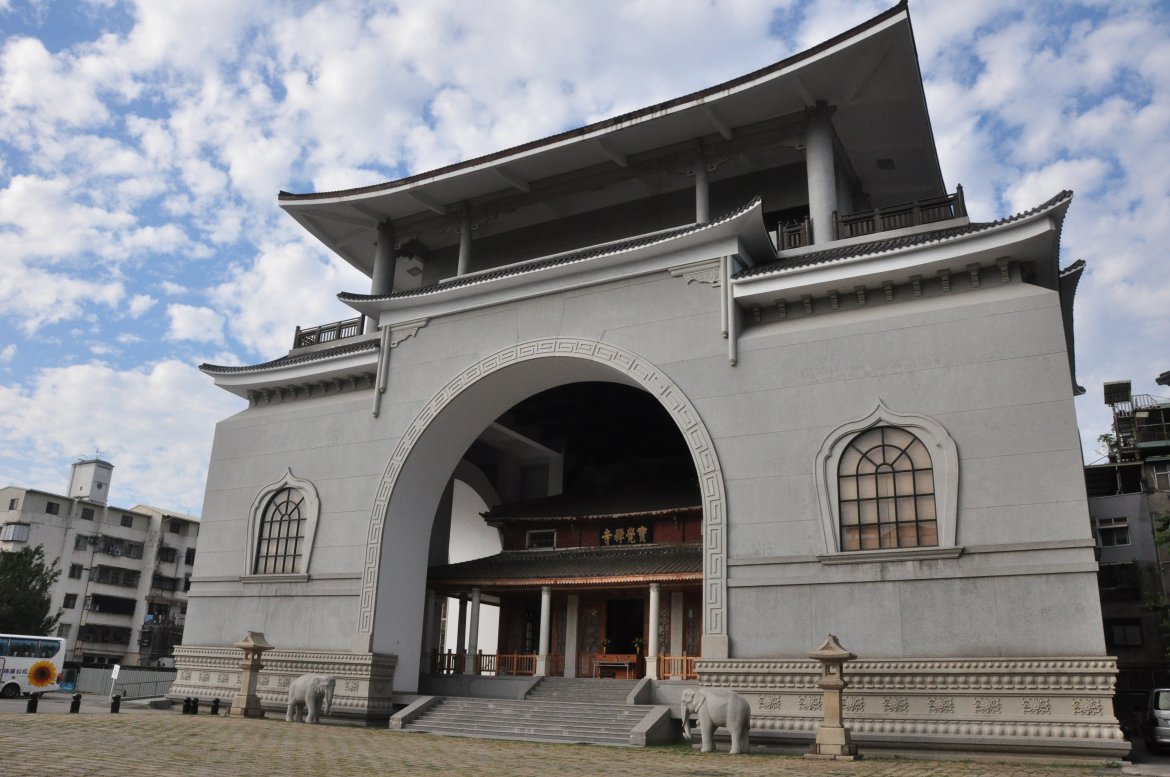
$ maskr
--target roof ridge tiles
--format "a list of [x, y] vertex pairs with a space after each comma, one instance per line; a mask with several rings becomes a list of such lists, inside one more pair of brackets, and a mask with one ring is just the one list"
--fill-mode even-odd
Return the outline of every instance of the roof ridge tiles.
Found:
[[786, 259], [782, 258], [743, 270], [732, 276], [733, 280], [755, 277], [778, 271], [829, 263], [844, 259], [878, 255], [898, 250], [939, 242], [985, 231], [1035, 216], [1065, 204], [1074, 194], [1066, 188], [1043, 203], [1028, 210], [989, 222], [972, 222], [966, 225], [951, 227], [895, 237], [881, 238], [867, 242], [827, 248]]
[[253, 371], [260, 371], [280, 368], [318, 360], [377, 348], [380, 342], [375, 339], [368, 339], [357, 343], [350, 343], [319, 351], [296, 356], [287, 355], [262, 363], [251, 365], [234, 365], [230, 366], [205, 363], [199, 365], [198, 369], [207, 374], [226, 374]]
[[688, 224], [666, 230], [604, 243], [589, 247], [532, 259], [449, 279], [414, 289], [383, 295], [372, 295], [341, 291], [337, 298], [343, 301], [365, 301], [399, 299], [425, 295], [499, 279], [615, 254], [665, 242], [721, 225], [739, 217], [762, 204], [762, 197], [756, 196], [747, 203], [708, 222]]

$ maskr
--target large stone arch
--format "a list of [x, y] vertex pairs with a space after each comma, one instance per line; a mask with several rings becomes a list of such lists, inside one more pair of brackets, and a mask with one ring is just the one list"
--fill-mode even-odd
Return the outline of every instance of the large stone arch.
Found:
[[727, 657], [725, 488], [716, 452], [699, 414], [680, 388], [658, 368], [638, 355], [610, 344], [579, 338], [548, 338], [517, 344], [482, 359], [461, 372], [434, 395], [407, 426], [386, 467], [371, 511], [354, 650], [397, 654], [396, 690], [412, 690], [417, 681], [419, 642], [422, 625], [421, 603], [425, 578], [425, 553], [410, 553], [409, 548], [426, 548], [435, 503], [464, 449], [485, 426], [518, 401], [552, 387], [580, 381], [616, 381], [644, 389], [656, 397], [675, 422], [689, 447], [700, 482], [704, 517], [704, 656]]

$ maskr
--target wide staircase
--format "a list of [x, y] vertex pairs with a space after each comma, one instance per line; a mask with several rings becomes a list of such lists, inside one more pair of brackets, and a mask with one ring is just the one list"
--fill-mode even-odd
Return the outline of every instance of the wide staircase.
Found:
[[637, 682], [632, 680], [544, 678], [521, 700], [456, 697], [446, 697], [425, 713], [403, 727], [404, 731], [456, 736], [613, 745], [629, 745], [631, 730], [653, 707], [626, 704], [626, 698]]

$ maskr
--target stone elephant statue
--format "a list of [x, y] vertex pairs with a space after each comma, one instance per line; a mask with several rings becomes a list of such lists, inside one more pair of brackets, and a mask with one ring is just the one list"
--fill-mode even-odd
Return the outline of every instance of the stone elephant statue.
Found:
[[749, 745], [750, 708], [746, 700], [732, 691], [722, 688], [687, 688], [681, 694], [681, 714], [684, 737], [689, 743], [692, 739], [689, 725], [691, 713], [698, 718], [702, 742], [701, 753], [714, 752], [714, 733], [717, 726], [727, 727], [731, 736], [731, 754], [747, 753]]
[[289, 687], [286, 721], [302, 722], [302, 712], [305, 716], [304, 721], [313, 724], [319, 723], [321, 714], [330, 715], [336, 683], [336, 678], [330, 675], [316, 674], [305, 674], [293, 680]]

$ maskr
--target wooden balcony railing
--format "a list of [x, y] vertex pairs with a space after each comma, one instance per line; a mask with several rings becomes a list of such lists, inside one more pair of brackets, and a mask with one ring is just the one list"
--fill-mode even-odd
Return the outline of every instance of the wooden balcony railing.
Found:
[[962, 186], [958, 185], [954, 194], [879, 209], [840, 216], [834, 211], [834, 239], [843, 239], [952, 219], [967, 216]]
[[810, 245], [811, 239], [810, 221], [807, 217], [802, 221], [779, 224], [777, 228], [777, 240], [778, 250], [788, 250]]
[[659, 671], [662, 679], [697, 680], [697, 675], [695, 669], [695, 663], [698, 657], [685, 655], [679, 656], [662, 655], [659, 660]]
[[[834, 210], [831, 228], [832, 240], [838, 240], [931, 223], [967, 216], [962, 186], [958, 185], [955, 193], [904, 204], [850, 214], [841, 216]], [[783, 223], [777, 226], [775, 237], [777, 250], [784, 251], [812, 245], [816, 227], [807, 217], [803, 221]]]
[[465, 666], [465, 653], [457, 653], [450, 651], [445, 652], [434, 651], [432, 654], [432, 673], [437, 674], [462, 674]]
[[293, 349], [331, 342], [363, 334], [364, 328], [364, 315], [355, 318], [304, 329], [296, 327]]
[[[531, 676], [536, 674], [536, 654], [496, 654], [491, 658], [494, 658], [494, 669], [496, 675], [512, 675]], [[484, 659], [490, 654], [483, 654]]]

